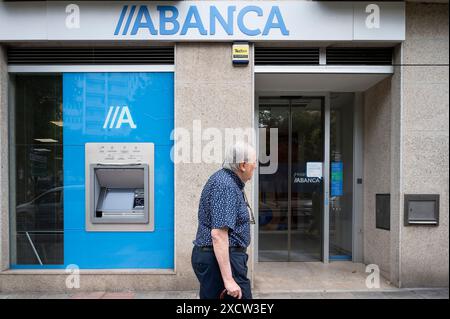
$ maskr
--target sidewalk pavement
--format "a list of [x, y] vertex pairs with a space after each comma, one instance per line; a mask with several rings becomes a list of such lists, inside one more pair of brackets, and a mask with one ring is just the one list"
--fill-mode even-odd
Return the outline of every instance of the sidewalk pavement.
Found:
[[[415, 289], [375, 289], [371, 291], [327, 290], [329, 291], [307, 291], [285, 292], [270, 293], [254, 291], [254, 299], [449, 299], [449, 288], [417, 288]], [[113, 292], [97, 291], [99, 292], [80, 292], [53, 294], [49, 293], [4, 293], [0, 292], [0, 299], [198, 299], [198, 291], [155, 291], [137, 292], [133, 291]]]

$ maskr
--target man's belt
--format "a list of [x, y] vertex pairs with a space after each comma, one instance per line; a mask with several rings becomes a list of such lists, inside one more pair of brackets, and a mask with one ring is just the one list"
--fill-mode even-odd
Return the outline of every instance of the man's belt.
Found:
[[[228, 249], [232, 252], [246, 252], [246, 247], [238, 247], [232, 246]], [[214, 251], [213, 246], [198, 246], [201, 251]]]

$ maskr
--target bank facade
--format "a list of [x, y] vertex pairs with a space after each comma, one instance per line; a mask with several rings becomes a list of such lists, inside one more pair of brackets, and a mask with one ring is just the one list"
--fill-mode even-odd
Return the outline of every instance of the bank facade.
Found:
[[220, 161], [211, 160], [210, 142], [222, 143], [227, 130], [251, 130], [259, 155], [259, 171], [245, 189], [258, 222], [252, 228], [249, 266], [250, 276], [258, 263], [350, 262], [378, 265], [382, 276], [398, 287], [448, 287], [448, 132], [449, 128], [448, 61], [448, 1], [401, 2], [225, 1], [118, 2], [104, 3], [44, 1], [30, 2], [13, 1], [0, 3], [0, 184], [0, 291], [67, 291], [67, 277], [75, 269], [81, 274], [83, 290], [191, 290], [199, 287], [189, 260], [197, 226], [197, 210], [201, 190], [208, 177], [220, 167]]

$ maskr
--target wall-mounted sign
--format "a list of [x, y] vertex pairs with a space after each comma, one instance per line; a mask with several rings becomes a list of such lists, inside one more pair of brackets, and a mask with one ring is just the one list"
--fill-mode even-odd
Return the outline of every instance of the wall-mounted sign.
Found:
[[232, 60], [233, 64], [240, 65], [245, 65], [249, 63], [249, 52], [250, 52], [248, 43], [234, 43], [232, 46]]
[[405, 39], [405, 4], [401, 2], [272, 1], [139, 1], [135, 2], [121, 1], [60, 1], [10, 2], [0, 1], [0, 40], [173, 40], [186, 41], [259, 41], [263, 40], [316, 41], [388, 40], [401, 41]]

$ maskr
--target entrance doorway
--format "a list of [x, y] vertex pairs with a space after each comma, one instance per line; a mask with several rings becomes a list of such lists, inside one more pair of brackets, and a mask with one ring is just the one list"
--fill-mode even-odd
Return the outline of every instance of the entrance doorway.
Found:
[[[303, 261], [352, 260], [353, 158], [353, 93], [332, 93], [326, 96], [258, 96], [258, 118], [259, 128], [265, 128], [266, 138], [261, 140], [265, 145], [259, 145], [260, 150], [265, 150], [266, 154], [271, 154], [270, 158], [276, 158], [276, 169], [269, 173], [263, 168], [274, 163], [261, 163], [258, 178], [258, 211], [259, 215], [258, 236], [258, 261]], [[277, 146], [273, 146], [270, 141], [270, 129], [277, 129]]]

